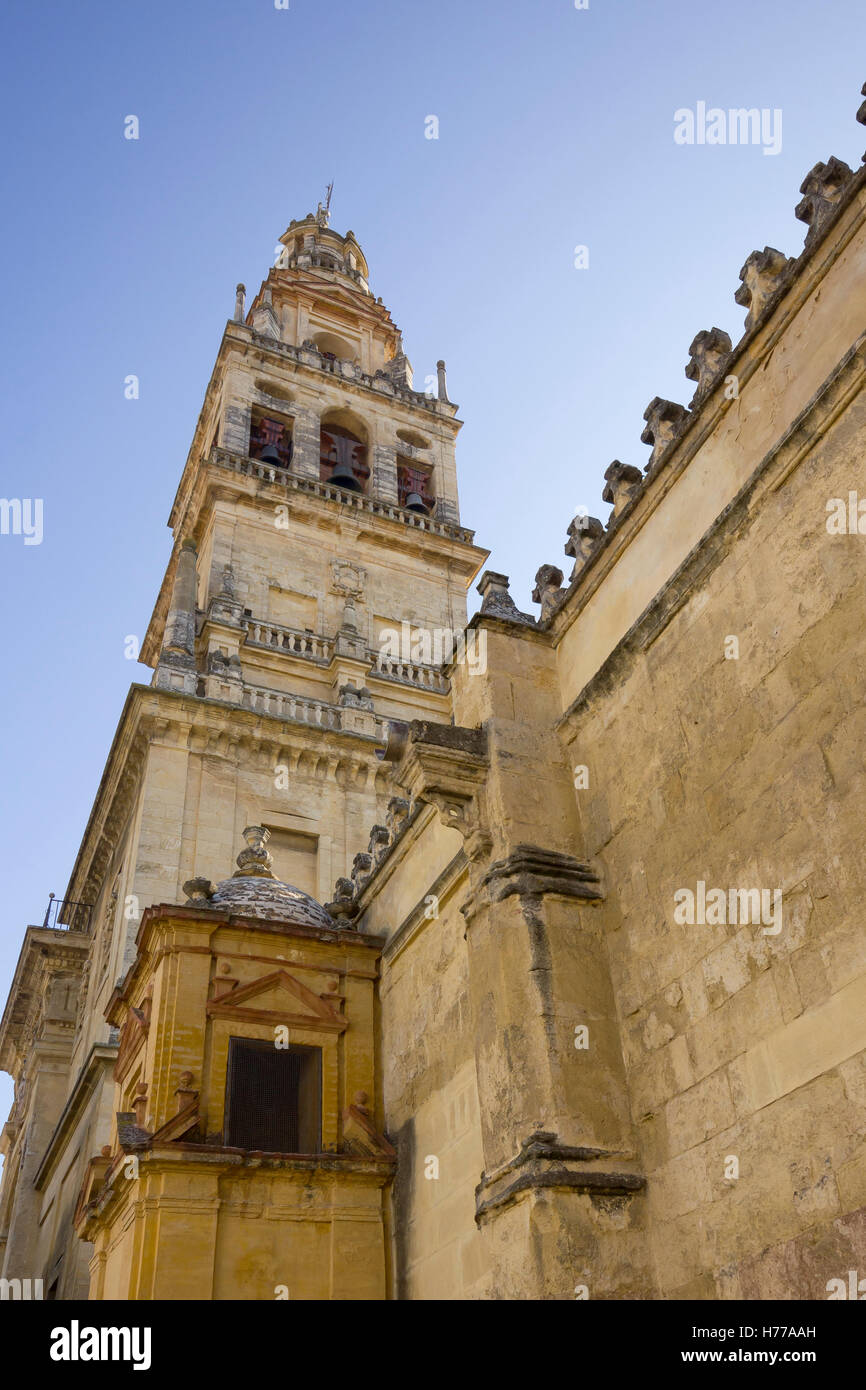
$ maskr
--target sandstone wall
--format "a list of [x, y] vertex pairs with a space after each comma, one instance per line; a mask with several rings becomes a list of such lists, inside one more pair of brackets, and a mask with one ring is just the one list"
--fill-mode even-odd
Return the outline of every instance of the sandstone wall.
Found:
[[[364, 919], [364, 929], [390, 936], [383, 954], [380, 994], [383, 1047], [383, 1096], [386, 1130], [399, 1155], [392, 1197], [393, 1296], [402, 1299], [472, 1299], [490, 1295], [485, 1239], [475, 1224], [475, 1189], [483, 1168], [473, 1036], [469, 1007], [465, 921], [459, 910], [466, 891], [465, 864], [448, 875], [446, 870], [463, 846], [460, 834], [444, 828], [429, 810], [406, 833], [388, 873], [384, 874]], [[425, 917], [426, 899], [436, 892], [438, 916]]]
[[[862, 927], [866, 872], [861, 845], [866, 806], [864, 728], [866, 536], [828, 534], [826, 502], [862, 487], [866, 421], [863, 362], [855, 359], [843, 391], [825, 392], [807, 422], [813, 444], [798, 456], [792, 441], [777, 451], [749, 494], [732, 506], [586, 689], [562, 727], [571, 763], [589, 767], [589, 788], [576, 792], [586, 851], [603, 865], [608, 897], [602, 905], [634, 1119], [645, 1172], [659, 1297], [826, 1298], [826, 1280], [866, 1267], [866, 942]], [[675, 893], [700, 881], [709, 887], [781, 890], [781, 931], [754, 924], [680, 925], [674, 920]], [[810, 371], [818, 350], [803, 338], [798, 370]], [[725, 659], [726, 639], [739, 640], [739, 659]]]

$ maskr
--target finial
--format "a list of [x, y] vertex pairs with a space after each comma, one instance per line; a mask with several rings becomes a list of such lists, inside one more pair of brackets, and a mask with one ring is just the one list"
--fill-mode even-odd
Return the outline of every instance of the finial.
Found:
[[265, 848], [270, 836], [270, 830], [261, 826], [247, 826], [242, 833], [247, 844], [247, 848], [241, 851], [237, 857], [238, 868], [232, 877], [245, 877], [249, 876], [275, 879], [276, 877], [272, 870], [273, 861], [270, 852]]
[[437, 363], [438, 393], [438, 398], [444, 401], [448, 401], [446, 378], [446, 365], [444, 360], [440, 359]]
[[236, 297], [234, 315], [234, 319], [239, 322], [243, 323], [245, 318], [245, 299], [246, 289], [244, 283], [238, 283], [236, 287]]
[[482, 603], [480, 611], [482, 615], [499, 618], [509, 621], [535, 626], [535, 621], [533, 617], [518, 610], [509, 592], [509, 579], [506, 575], [485, 569], [475, 589], [482, 595]]

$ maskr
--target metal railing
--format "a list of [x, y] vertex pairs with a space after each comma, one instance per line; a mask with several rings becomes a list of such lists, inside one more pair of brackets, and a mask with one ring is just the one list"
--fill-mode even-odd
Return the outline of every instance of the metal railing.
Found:
[[42, 927], [48, 929], [76, 931], [86, 935], [89, 931], [93, 906], [91, 903], [78, 902], [66, 899], [59, 899], [51, 892]]

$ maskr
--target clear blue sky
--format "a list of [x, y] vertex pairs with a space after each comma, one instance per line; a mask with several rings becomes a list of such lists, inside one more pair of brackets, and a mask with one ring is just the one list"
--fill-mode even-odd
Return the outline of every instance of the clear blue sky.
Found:
[[[695, 332], [717, 324], [739, 338], [745, 313], [732, 300], [746, 254], [767, 244], [798, 255], [806, 230], [792, 215], [804, 173], [833, 153], [858, 167], [866, 133], [854, 120], [866, 71], [866, 8], [861, 0], [703, 0], [593, 0], [580, 12], [571, 0], [330, 0], [291, 0], [287, 11], [268, 0], [149, 0], [148, 4], [5, 2], [0, 28], [5, 59], [3, 90], [3, 496], [44, 499], [44, 542], [0, 535], [3, 596], [2, 998], [12, 975], [25, 925], [40, 920], [50, 890], [63, 893], [129, 682], [151, 674], [123, 657], [127, 634], [143, 635], [171, 545], [165, 525], [237, 280], [256, 291], [289, 220], [311, 211], [333, 177], [332, 226], [355, 231], [370, 263], [372, 288], [392, 310], [421, 385], [442, 355], [464, 425], [458, 451], [462, 515], [526, 609], [536, 567], [560, 563], [568, 522], [581, 505], [606, 520], [601, 475], [614, 457], [643, 466], [642, 411], [655, 394], [687, 403], [694, 388], [682, 373]], [[679, 146], [673, 141], [674, 110], [697, 105], [782, 109], [783, 147], [775, 157], [754, 146]], [[122, 138], [126, 115], [140, 117], [140, 140]], [[124, 400], [123, 380], [139, 375], [140, 400]], [[589, 269], [574, 269], [575, 245], [589, 246]], [[7, 1077], [0, 1078], [0, 1123], [12, 1096]], [[426, 116], [439, 117], [439, 140], [424, 139]]]

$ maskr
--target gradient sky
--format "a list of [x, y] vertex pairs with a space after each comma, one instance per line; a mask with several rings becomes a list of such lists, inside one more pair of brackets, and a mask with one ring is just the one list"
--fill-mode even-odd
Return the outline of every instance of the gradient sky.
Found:
[[[571, 0], [293, 1], [282, 11], [270, 0], [148, 0], [147, 4], [5, 2], [0, 30], [6, 61], [1, 97], [4, 143], [3, 496], [44, 499], [43, 544], [1, 535], [3, 763], [0, 993], [5, 1000], [26, 925], [41, 921], [50, 890], [63, 894], [129, 683], [151, 674], [123, 657], [126, 636], [143, 636], [172, 544], [165, 524], [238, 279], [255, 293], [289, 220], [311, 212], [333, 178], [332, 227], [355, 231], [370, 264], [372, 289], [392, 309], [421, 388], [441, 355], [465, 426], [457, 446], [462, 520], [491, 551], [490, 566], [511, 575], [513, 598], [527, 610], [535, 570], [545, 561], [571, 568], [562, 551], [568, 522], [581, 506], [606, 520], [602, 473], [613, 458], [644, 466], [642, 411], [655, 394], [688, 403], [694, 386], [682, 375], [694, 333], [717, 324], [739, 339], [745, 312], [732, 299], [745, 256], [767, 244], [797, 256], [806, 230], [792, 215], [805, 172], [832, 153], [858, 167], [866, 133], [854, 120], [866, 71], [866, 8], [860, 0], [730, 0], [723, 6], [684, 0], [594, 0], [582, 11]], [[782, 151], [773, 157], [758, 147], [675, 144], [674, 111], [697, 105], [781, 109]], [[7, 1076], [0, 1077], [0, 1124], [12, 1098]], [[140, 140], [123, 139], [124, 117], [139, 117]], [[140, 399], [124, 399], [126, 375], [140, 377]], [[589, 247], [589, 269], [574, 268], [576, 245]], [[427, 116], [439, 117], [439, 140], [425, 139]]]

